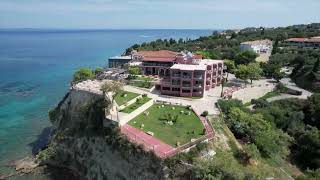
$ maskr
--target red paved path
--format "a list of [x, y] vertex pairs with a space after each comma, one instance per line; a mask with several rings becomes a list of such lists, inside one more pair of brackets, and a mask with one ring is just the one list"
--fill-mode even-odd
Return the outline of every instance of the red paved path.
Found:
[[[139, 144], [142, 144], [146, 150], [153, 150], [156, 155], [161, 158], [165, 158], [173, 155], [177, 153], [177, 149], [165, 143], [164, 143], [156, 138], [147, 134], [146, 133], [127, 124], [126, 124], [122, 126], [121, 127], [121, 132], [126, 135], [131, 142]], [[214, 134], [213, 130], [209, 124], [205, 117], [200, 116], [197, 114], [204, 126], [206, 130], [206, 135], [209, 140], [213, 138]]]
[[142, 144], [146, 150], [153, 150], [158, 157], [165, 158], [168, 156], [176, 153], [176, 149], [171, 146], [167, 144], [162, 142], [156, 138], [147, 134], [142, 131], [131, 126], [127, 124], [121, 126], [121, 132], [127, 136], [129, 140], [139, 144]]

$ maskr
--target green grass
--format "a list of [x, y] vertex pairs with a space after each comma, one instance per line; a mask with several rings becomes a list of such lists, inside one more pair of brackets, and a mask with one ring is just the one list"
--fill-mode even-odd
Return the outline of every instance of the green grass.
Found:
[[277, 91], [272, 91], [270, 92], [269, 92], [260, 98], [261, 99], [266, 99], [277, 96], [281, 95], [281, 93]]
[[146, 96], [143, 97], [138, 99], [140, 99], [140, 100], [135, 102], [135, 103], [132, 104], [121, 110], [120, 112], [129, 113], [130, 113], [142, 106], [144, 104], [151, 100], [152, 99]]
[[[257, 99], [262, 99], [266, 100], [266, 99], [281, 95], [281, 93], [279, 91], [275, 90], [267, 93], [263, 96]], [[250, 102], [248, 102], [243, 105], [248, 106], [252, 105], [252, 103]]]
[[[193, 138], [198, 138], [202, 136], [204, 127], [202, 123], [196, 114], [191, 110], [185, 107], [181, 106], [176, 106], [166, 105], [163, 107], [159, 108], [160, 104], [155, 104], [144, 112], [150, 112], [148, 116], [143, 113], [139, 115], [135, 118], [131, 120], [128, 124], [134, 127], [141, 129], [141, 125], [144, 124], [144, 128], [142, 130], [145, 132], [150, 131], [154, 133], [154, 136], [162, 141], [175, 147], [179, 141], [181, 145], [187, 143]], [[169, 113], [174, 116], [178, 115], [177, 122], [172, 125], [165, 124], [166, 120], [163, 120], [164, 116]], [[191, 112], [191, 115], [189, 115], [185, 112]], [[182, 115], [181, 111], [185, 111]], [[173, 111], [172, 107], [176, 108]]]
[[[114, 99], [119, 106], [120, 106], [133, 99], [140, 95], [140, 94], [135, 93], [126, 91], [119, 91], [121, 92], [117, 93], [115, 97], [114, 98]], [[126, 98], [125, 95], [125, 94], [127, 94]]]
[[150, 89], [153, 85], [152, 81], [156, 80], [154, 79], [156, 78], [145, 76], [136, 76], [129, 84], [133, 86], [143, 88]]
[[149, 89], [153, 86], [153, 83], [146, 81], [134, 81], [129, 84], [136, 87], [137, 87]]
[[154, 78], [146, 76], [139, 76], [135, 79], [138, 80], [140, 80], [145, 81], [145, 80], [149, 81], [153, 81], [154, 79]]

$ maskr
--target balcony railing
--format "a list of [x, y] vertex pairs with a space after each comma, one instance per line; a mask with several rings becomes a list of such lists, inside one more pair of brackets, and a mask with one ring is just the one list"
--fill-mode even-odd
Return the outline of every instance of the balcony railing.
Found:
[[187, 79], [191, 79], [193, 77], [191, 76], [182, 76], [182, 78]]
[[141, 65], [146, 66], [153, 66], [166, 67], [170, 67], [173, 65], [171, 64], [166, 64], [162, 63], [164, 64], [160, 63], [144, 63]]
[[195, 84], [194, 87], [197, 88], [202, 88], [202, 84]]
[[181, 77], [181, 74], [172, 74], [172, 77], [179, 78]]
[[203, 79], [203, 76], [201, 75], [196, 75], [195, 74], [194, 79]]

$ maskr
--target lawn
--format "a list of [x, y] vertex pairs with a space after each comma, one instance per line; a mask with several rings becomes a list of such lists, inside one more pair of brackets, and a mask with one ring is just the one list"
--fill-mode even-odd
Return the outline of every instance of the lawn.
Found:
[[137, 80], [146, 81], [152, 81], [155, 79], [153, 77], [143, 76], [139, 76], [135, 79]]
[[150, 89], [153, 85], [152, 81], [156, 80], [154, 79], [156, 78], [145, 76], [136, 76], [130, 83], [130, 85], [142, 88]]
[[153, 86], [153, 83], [149, 81], [133, 81], [129, 83], [131, 84], [130, 85], [137, 87], [149, 89]]
[[152, 99], [146, 96], [141, 97], [143, 98], [138, 98], [136, 102], [128, 106], [120, 111], [120, 112], [129, 113], [130, 113], [142, 106], [144, 104], [151, 100]]
[[[257, 99], [261, 99], [268, 100], [266, 99], [270, 98], [281, 95], [281, 93], [279, 91], [275, 90], [267, 93], [263, 96]], [[250, 102], [248, 102], [243, 105], [248, 106], [252, 105], [252, 103]]]
[[[141, 129], [145, 132], [149, 131], [153, 132], [155, 137], [166, 143], [176, 147], [178, 141], [182, 145], [189, 142], [193, 138], [198, 138], [202, 136], [204, 127], [202, 123], [198, 117], [193, 111], [188, 109], [187, 107], [179, 106], [164, 105], [164, 107], [158, 104], [155, 104], [148, 109], [143, 113], [139, 115], [135, 118], [131, 120], [128, 124], [139, 129]], [[168, 120], [177, 121], [170, 125]], [[148, 111], [149, 115], [144, 114]], [[144, 127], [142, 128], [141, 124], [144, 124]], [[182, 110], [185, 113], [181, 113]], [[167, 117], [171, 115], [171, 118]], [[177, 116], [177, 119], [173, 118]]]
[[140, 95], [140, 94], [135, 93], [126, 91], [121, 90], [123, 91], [121, 91], [115, 95], [117, 96], [114, 97], [114, 99], [119, 106], [120, 106], [133, 99]]

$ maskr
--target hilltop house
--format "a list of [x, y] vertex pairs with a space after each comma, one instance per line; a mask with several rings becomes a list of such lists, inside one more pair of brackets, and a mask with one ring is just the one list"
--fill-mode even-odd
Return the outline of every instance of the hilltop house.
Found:
[[240, 49], [243, 50], [251, 50], [259, 54], [267, 53], [271, 53], [272, 49], [272, 41], [267, 39], [263, 40], [259, 40], [253, 41], [242, 42], [240, 45]]
[[202, 55], [193, 54], [189, 52], [183, 52], [179, 53], [166, 50], [162, 50], [158, 51], [145, 51], [135, 52], [132, 56], [134, 60], [138, 60], [142, 61], [141, 69], [144, 75], [150, 75], [159, 77], [160, 81], [156, 85], [156, 89], [160, 90], [162, 94], [178, 96], [185, 96], [190, 97], [195, 96], [202, 97], [205, 92], [215, 87], [221, 83], [223, 72], [223, 60], [218, 60], [202, 59]]
[[320, 37], [313, 37], [311, 38], [292, 38], [285, 40], [285, 43], [290, 46], [307, 47], [316, 48], [320, 48]]

